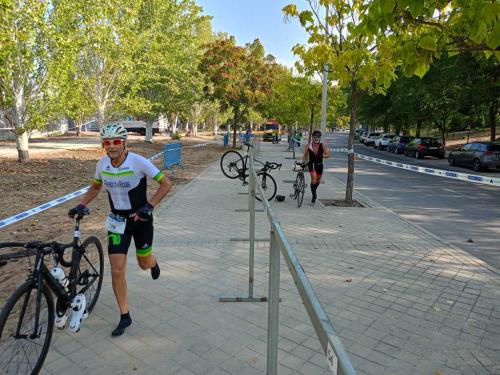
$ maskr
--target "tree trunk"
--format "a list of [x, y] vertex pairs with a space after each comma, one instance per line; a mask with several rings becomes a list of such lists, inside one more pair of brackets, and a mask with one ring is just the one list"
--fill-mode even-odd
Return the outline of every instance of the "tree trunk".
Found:
[[81, 136], [81, 131], [82, 121], [80, 117], [79, 117], [75, 120], [76, 130], [76, 136], [79, 137]]
[[348, 168], [346, 188], [346, 193], [345, 200], [347, 205], [352, 205], [353, 201], [354, 174], [354, 152], [353, 148], [355, 131], [357, 110], [358, 99], [357, 82], [353, 81], [351, 84], [351, 93], [352, 99], [350, 119], [350, 129], [348, 141], [348, 155], [347, 153]]
[[212, 116], [211, 116], [210, 120], [212, 124], [213, 132], [213, 133], [216, 137], [218, 134], [218, 126], [217, 117], [218, 116], [214, 115]]
[[422, 124], [422, 120], [421, 119], [417, 119], [416, 128], [416, 137], [420, 137], [420, 133]]
[[153, 125], [151, 121], [147, 121], [146, 123], [145, 142], [149, 143], [153, 143]]
[[495, 141], [496, 137], [496, 117], [498, 109], [498, 100], [493, 101], [495, 102], [490, 103], [489, 110], [489, 115], [490, 135], [490, 139], [492, 142]]
[[100, 103], [98, 107], [97, 116], [97, 122], [99, 126], [100, 130], [104, 124], [105, 118], [105, 114], [106, 104], [104, 103]]
[[193, 133], [193, 137], [197, 137], [198, 128], [198, 124], [194, 122], [192, 123]]
[[16, 145], [18, 153], [18, 162], [23, 163], [27, 163], [29, 160], [29, 145], [28, 134], [25, 128], [24, 124], [26, 105], [25, 107], [24, 89], [22, 85], [18, 85], [14, 91], [14, 103], [13, 124], [15, 129], [16, 135]]
[[175, 113], [174, 120], [172, 124], [172, 134], [175, 134], [177, 131], [177, 127], [178, 115], [179, 114]]
[[236, 134], [239, 115], [239, 111], [238, 107], [233, 109], [234, 113], [234, 122], [233, 127], [234, 125], [233, 134], [233, 148], [236, 148], [236, 140], [237, 132]]
[[18, 152], [18, 161], [21, 163], [27, 163], [29, 160], [29, 147], [28, 132], [24, 131], [21, 135], [17, 135], [16, 138], [16, 144]]
[[313, 127], [314, 119], [314, 105], [311, 105], [311, 113], [310, 122], [308, 138], [308, 143], [311, 143]]

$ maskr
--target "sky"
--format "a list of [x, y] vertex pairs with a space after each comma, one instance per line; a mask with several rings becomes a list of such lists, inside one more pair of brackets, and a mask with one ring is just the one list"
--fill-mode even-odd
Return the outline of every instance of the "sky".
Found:
[[291, 48], [298, 43], [304, 44], [308, 37], [296, 19], [285, 22], [282, 11], [283, 7], [291, 3], [297, 4], [300, 10], [305, 8], [305, 0], [195, 0], [204, 10], [204, 14], [212, 16], [212, 26], [214, 32], [225, 32], [235, 37], [239, 46], [258, 38], [261, 41], [267, 54], [274, 55], [279, 63], [292, 67], [297, 58], [291, 53]]

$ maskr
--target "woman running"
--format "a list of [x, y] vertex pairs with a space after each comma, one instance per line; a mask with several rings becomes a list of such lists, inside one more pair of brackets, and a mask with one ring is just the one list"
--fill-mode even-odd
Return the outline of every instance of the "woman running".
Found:
[[330, 153], [328, 149], [321, 141], [321, 133], [318, 129], [312, 132], [312, 142], [307, 145], [304, 152], [302, 159], [304, 162], [308, 162], [308, 167], [310, 174], [311, 178], [311, 182], [310, 186], [312, 195], [311, 205], [315, 204], [317, 197], [317, 189], [320, 183], [321, 178], [323, 171], [323, 159], [329, 157]]

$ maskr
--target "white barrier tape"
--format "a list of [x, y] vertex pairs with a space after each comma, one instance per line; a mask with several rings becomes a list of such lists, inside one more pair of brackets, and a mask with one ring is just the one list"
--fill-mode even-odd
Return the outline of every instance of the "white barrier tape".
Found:
[[[203, 144], [199, 144], [190, 146], [185, 146], [181, 147], [181, 151], [182, 149], [191, 148], [201, 147], [204, 146], [209, 145], [212, 143], [201, 143]], [[175, 150], [168, 150], [165, 152], [170, 152], [177, 151], [177, 149], [173, 149]], [[162, 152], [154, 156], [157, 157], [159, 157], [157, 156], [164, 153]]]
[[65, 202], [75, 198], [86, 193], [89, 187], [89, 186], [81, 189], [41, 205], [31, 209], [27, 210], [15, 215], [2, 220], [0, 220], [0, 229], [34, 215]]
[[361, 154], [355, 153], [355, 156], [361, 159], [397, 168], [409, 170], [414, 172], [437, 176], [470, 182], [494, 186], [500, 186], [500, 178], [489, 177], [446, 170], [425, 167], [400, 163], [378, 158], [367, 156]]
[[[0, 229], [1, 229], [15, 223], [34, 215], [56, 206], [70, 200], [82, 195], [86, 193], [89, 188], [89, 186], [81, 189], [56, 199], [33, 208], [27, 210], [12, 216], [5, 219], [0, 220]], [[163, 155], [163, 151], [150, 157], [149, 160], [153, 160]], [[183, 147], [186, 148], [195, 147], [199, 147], [210, 144], [208, 143]]]

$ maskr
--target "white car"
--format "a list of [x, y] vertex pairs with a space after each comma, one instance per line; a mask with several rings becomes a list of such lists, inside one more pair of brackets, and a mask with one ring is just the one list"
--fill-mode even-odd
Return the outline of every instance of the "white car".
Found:
[[360, 133], [359, 138], [360, 142], [363, 143], [364, 143], [368, 134], [368, 132], [366, 131], [364, 131]]
[[373, 145], [375, 141], [376, 138], [380, 136], [381, 133], [379, 132], [369, 132], [364, 139], [365, 146], [366, 145]]
[[382, 134], [374, 140], [374, 147], [377, 149], [383, 150], [387, 148], [391, 140], [395, 138], [396, 136], [397, 135], [389, 134]]

